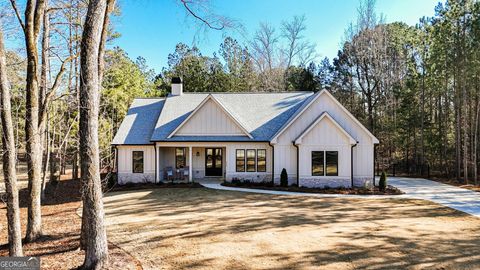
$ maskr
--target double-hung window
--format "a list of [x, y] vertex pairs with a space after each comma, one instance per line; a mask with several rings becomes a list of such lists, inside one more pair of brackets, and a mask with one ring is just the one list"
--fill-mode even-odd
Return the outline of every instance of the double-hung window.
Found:
[[256, 170], [256, 150], [254, 149], [247, 149], [246, 152], [246, 171], [249, 172], [255, 172]]
[[236, 163], [236, 172], [266, 172], [266, 149], [236, 149], [236, 155], [235, 153]]
[[236, 172], [245, 172], [245, 150], [243, 149], [237, 149], [236, 152]]
[[264, 149], [258, 149], [257, 152], [257, 172], [266, 172], [266, 150]]

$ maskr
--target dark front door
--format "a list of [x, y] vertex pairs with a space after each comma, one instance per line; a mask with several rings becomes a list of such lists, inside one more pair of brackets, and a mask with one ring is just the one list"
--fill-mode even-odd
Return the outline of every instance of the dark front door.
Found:
[[206, 156], [205, 169], [205, 175], [208, 176], [222, 176], [222, 148], [206, 148], [205, 151], [206, 153], [205, 158]]

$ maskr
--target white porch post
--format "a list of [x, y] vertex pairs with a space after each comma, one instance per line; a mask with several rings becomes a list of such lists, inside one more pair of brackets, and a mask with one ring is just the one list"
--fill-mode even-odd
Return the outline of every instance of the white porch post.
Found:
[[188, 150], [189, 154], [189, 182], [192, 182], [193, 177], [192, 175], [193, 169], [192, 171], [192, 166], [193, 162], [192, 161], [193, 157], [192, 152], [192, 146], [189, 146], [189, 152]]

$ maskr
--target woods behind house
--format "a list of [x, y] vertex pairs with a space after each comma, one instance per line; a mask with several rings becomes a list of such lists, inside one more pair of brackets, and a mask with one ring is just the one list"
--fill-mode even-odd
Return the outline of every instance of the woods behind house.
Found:
[[480, 2], [471, 0], [454, 0], [437, 4], [433, 18], [422, 17], [414, 27], [398, 22], [386, 23], [386, 19], [375, 11], [375, 0], [360, 1], [357, 17], [347, 28], [335, 59], [321, 58], [322, 50], [305, 36], [307, 18], [301, 14], [281, 22], [277, 28], [273, 23], [261, 23], [254, 33], [235, 34], [241, 27], [227, 17], [197, 14], [198, 10], [205, 11], [205, 1], [178, 1], [186, 13], [213, 31], [224, 31], [225, 38], [214, 55], [206, 56], [197, 46], [178, 43], [168, 56], [168, 65], [159, 73], [148, 67], [144, 58], [131, 59], [122, 48], [111, 46], [119, 35], [110, 17], [121, 14], [121, 7], [112, 0], [33, 0], [19, 1], [11, 0], [0, 3], [0, 82], [3, 164], [7, 195], [10, 255], [22, 256], [18, 196], [14, 165], [19, 161], [27, 162], [28, 182], [28, 215], [25, 242], [34, 242], [42, 237], [41, 203], [43, 192], [48, 181], [56, 181], [67, 166], [72, 166], [72, 179], [82, 178], [84, 204], [81, 246], [86, 252], [84, 268], [95, 269], [107, 264], [108, 252], [103, 213], [100, 173], [109, 173], [114, 166], [114, 155], [110, 144], [134, 97], [164, 96], [171, 92], [171, 77], [183, 76], [185, 90], [200, 92], [317, 91], [328, 88], [381, 142], [376, 151], [376, 163], [379, 170], [415, 175], [434, 175], [456, 179], [461, 182], [478, 184], [478, 171], [480, 103]]

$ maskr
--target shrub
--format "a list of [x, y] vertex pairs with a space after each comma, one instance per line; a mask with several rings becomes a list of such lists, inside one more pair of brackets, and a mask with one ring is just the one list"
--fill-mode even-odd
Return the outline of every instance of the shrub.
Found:
[[[112, 172], [109, 173], [101, 175], [103, 189], [110, 189], [114, 187], [117, 183], [117, 174]], [[52, 181], [49, 183], [55, 183], [58, 181]]]
[[235, 185], [241, 185], [242, 183], [242, 181], [236, 178], [235, 178], [231, 180], [231, 183]]
[[385, 172], [382, 172], [379, 182], [379, 190], [383, 192], [386, 190], [387, 184], [387, 180]]
[[288, 187], [288, 176], [287, 172], [285, 168], [283, 168], [281, 172], [280, 181], [280, 185], [283, 187]]

